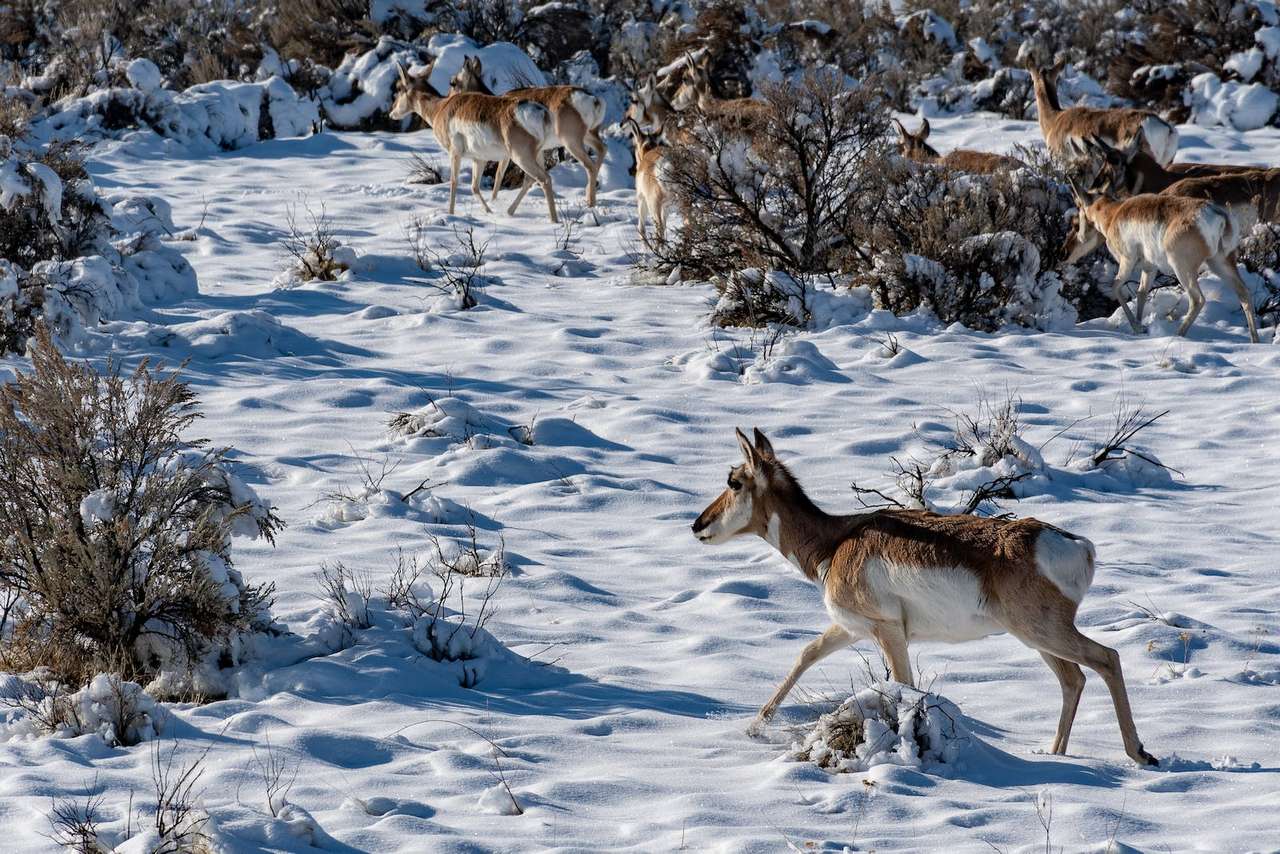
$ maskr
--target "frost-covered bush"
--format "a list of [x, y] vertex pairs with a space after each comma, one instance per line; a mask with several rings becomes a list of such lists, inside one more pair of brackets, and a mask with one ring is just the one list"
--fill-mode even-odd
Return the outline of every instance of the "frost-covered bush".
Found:
[[654, 249], [660, 260], [688, 277], [729, 279], [736, 271], [748, 268], [785, 271], [794, 277], [835, 272], [847, 268], [876, 191], [882, 186], [887, 149], [887, 109], [871, 83], [849, 90], [840, 75], [815, 69], [793, 85], [767, 84], [762, 111], [744, 123], [712, 116], [695, 118], [685, 129], [687, 134], [670, 149], [667, 179], [684, 221], [676, 238]]
[[718, 326], [764, 327], [773, 324], [804, 327], [810, 322], [814, 290], [811, 282], [780, 271], [764, 271], [754, 268], [733, 272], [722, 279], [714, 280], [720, 296], [711, 313], [711, 322]]
[[0, 352], [23, 352], [36, 320], [42, 318], [62, 344], [75, 345], [85, 330], [141, 310], [145, 304], [196, 293], [195, 273], [181, 254], [161, 242], [175, 230], [167, 205], [160, 200], [125, 194], [104, 197], [95, 192], [76, 146], [60, 143], [38, 146], [26, 139], [17, 141], [0, 138]]
[[957, 174], [935, 166], [919, 166], [892, 179], [871, 224], [869, 264], [859, 259], [856, 281], [870, 289], [877, 306], [901, 315], [925, 307], [942, 320], [990, 331], [1009, 323], [1044, 329], [1059, 328], [1094, 315], [1093, 302], [1084, 300], [1094, 289], [1091, 278], [1074, 268], [1062, 268], [1062, 251], [1070, 224], [1066, 215], [1072, 205], [1068, 188], [1047, 174], [1028, 169], [984, 175]]
[[940, 695], [922, 691], [894, 682], [882, 682], [862, 690], [847, 699], [836, 709], [822, 715], [802, 740], [791, 745], [791, 758], [797, 761], [808, 761], [835, 773], [863, 772], [877, 765], [889, 764], [925, 769], [938, 765], [955, 765], [966, 749], [973, 747], [973, 737], [956, 705]]
[[353, 248], [342, 243], [336, 235], [331, 221], [323, 209], [318, 212], [308, 207], [305, 222], [299, 222], [296, 209], [290, 207], [286, 213], [286, 230], [280, 242], [290, 260], [288, 268], [273, 280], [276, 287], [290, 287], [310, 281], [334, 281], [356, 264], [357, 256]]
[[1255, 308], [1260, 322], [1276, 322], [1280, 315], [1280, 226], [1268, 223], [1260, 223], [1255, 226], [1251, 233], [1242, 240], [1236, 251], [1236, 260], [1259, 279], [1264, 294]]
[[16, 714], [0, 731], [0, 738], [47, 735], [73, 737], [91, 733], [99, 735], [108, 745], [130, 746], [155, 738], [165, 725], [166, 712], [139, 684], [123, 680], [118, 674], [98, 673], [80, 690], [68, 692], [51, 676], [38, 674], [28, 678], [13, 678], [0, 698], [0, 704], [14, 710]]
[[163, 136], [188, 145], [203, 145], [225, 150], [236, 149], [266, 139], [308, 135], [319, 123], [319, 111], [314, 101], [300, 95], [277, 75], [255, 82], [216, 81], [200, 84], [179, 92], [163, 88], [145, 88], [155, 81], [147, 76], [138, 78], [134, 87], [107, 87], [78, 98], [57, 102], [40, 125], [52, 138], [80, 140], [102, 138], [124, 129], [148, 128]]
[[19, 375], [0, 390], [0, 589], [20, 602], [0, 631], [0, 648], [6, 669], [21, 671], [45, 665], [66, 685], [83, 685], [94, 672], [119, 672], [125, 679], [148, 680], [167, 693], [221, 694], [220, 668], [238, 663], [247, 636], [268, 627], [272, 586], [247, 584], [231, 564], [230, 538], [234, 535], [272, 539], [282, 524], [271, 508], [227, 468], [225, 451], [205, 448], [205, 441], [182, 436], [199, 416], [193, 391], [175, 375], [141, 365], [127, 376], [115, 365], [105, 374], [65, 360], [41, 328], [32, 349], [32, 373]]

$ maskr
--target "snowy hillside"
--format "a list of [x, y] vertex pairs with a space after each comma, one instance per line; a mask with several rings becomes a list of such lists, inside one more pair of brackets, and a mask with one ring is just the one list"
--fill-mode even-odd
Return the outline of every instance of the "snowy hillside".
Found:
[[[150, 797], [154, 759], [182, 766], [207, 753], [198, 785], [214, 851], [967, 851], [1272, 851], [1280, 842], [1280, 608], [1277, 604], [1280, 476], [1272, 439], [1280, 424], [1280, 350], [1248, 343], [1238, 308], [1209, 280], [1209, 306], [1186, 340], [1168, 335], [1173, 296], [1158, 302], [1149, 336], [1133, 336], [1119, 314], [1055, 332], [1011, 329], [987, 335], [920, 315], [899, 318], [842, 295], [826, 322], [767, 348], [761, 334], [706, 325], [716, 294], [710, 284], [652, 284], [633, 273], [638, 244], [628, 145], [613, 139], [595, 212], [582, 208], [585, 176], [575, 164], [554, 169], [564, 223], [548, 224], [536, 189], [515, 217], [485, 214], [463, 189], [457, 217], [444, 216], [448, 187], [404, 183], [410, 153], [447, 163], [430, 133], [329, 132], [215, 153], [143, 131], [97, 145], [87, 165], [100, 191], [158, 196], [172, 207], [175, 237], [162, 239], [194, 268], [200, 290], [124, 314], [82, 347], [85, 358], [182, 362], [206, 416], [196, 432], [235, 449], [233, 469], [289, 523], [275, 543], [236, 542], [236, 566], [247, 579], [276, 583], [275, 618], [292, 633], [264, 641], [219, 702], [171, 705], [157, 741], [112, 748], [97, 735], [0, 735], [0, 819], [6, 852], [50, 851], [50, 803], [101, 792], [99, 831], [117, 841], [137, 832], [129, 803]], [[962, 412], [1014, 396], [1026, 439], [1044, 458], [1023, 499], [1003, 507], [1088, 536], [1099, 546], [1097, 578], [1079, 613], [1082, 631], [1120, 652], [1140, 733], [1161, 767], [1141, 770], [1124, 756], [1105, 687], [1091, 672], [1067, 757], [1046, 755], [1061, 699], [1039, 655], [1006, 635], [962, 645], [913, 645], [919, 684], [937, 696], [924, 760], [905, 747], [836, 772], [817, 719], [886, 677], [876, 650], [866, 642], [816, 665], [758, 740], [743, 731], [806, 644], [828, 625], [819, 592], [761, 540], [712, 549], [698, 544], [688, 528], [740, 458], [732, 428], [761, 427], [821, 507], [855, 510], [851, 482], [890, 491], [890, 458], [911, 456]], [[400, 552], [425, 559], [468, 539], [473, 524], [478, 556], [510, 567], [491, 600], [496, 613], [459, 662], [432, 660], [428, 633], [375, 593], [352, 627], [335, 623], [314, 576], [337, 562], [384, 590]], [[1103, 479], [1085, 474], [1068, 459], [1106, 433], [1123, 402], [1169, 413], [1141, 434], [1141, 446], [1177, 474], [1141, 467]], [[293, 261], [280, 247], [290, 213], [304, 220], [306, 209], [329, 217], [350, 268], [335, 281], [272, 286]], [[405, 231], [414, 229], [447, 256], [467, 228], [486, 249], [477, 307], [462, 312], [413, 261]], [[1182, 159], [1275, 163], [1280, 132], [1183, 127]], [[1039, 139], [1035, 125], [978, 113], [934, 122], [934, 144], [1002, 150]], [[293, 787], [271, 798], [261, 770], [282, 762]], [[142, 833], [120, 851], [149, 851]], [[476, 594], [494, 582], [468, 576]]]

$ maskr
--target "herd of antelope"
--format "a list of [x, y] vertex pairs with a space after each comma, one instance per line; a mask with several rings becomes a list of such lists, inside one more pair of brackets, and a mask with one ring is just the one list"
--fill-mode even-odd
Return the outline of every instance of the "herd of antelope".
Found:
[[[1280, 222], [1280, 169], [1205, 163], [1173, 163], [1178, 146], [1177, 129], [1153, 113], [1136, 109], [1062, 108], [1056, 94], [1061, 63], [1049, 69], [1030, 68], [1041, 130], [1050, 153], [1081, 176], [1070, 184], [1076, 205], [1065, 261], [1074, 263], [1104, 243], [1119, 267], [1112, 291], [1134, 331], [1139, 334], [1147, 296], [1158, 272], [1176, 277], [1190, 303], [1177, 331], [1184, 336], [1205, 304], [1198, 277], [1206, 266], [1237, 293], [1252, 341], [1258, 342], [1257, 322], [1249, 293], [1236, 268], [1234, 250], [1257, 222]], [[593, 207], [606, 148], [600, 134], [606, 111], [603, 101], [583, 88], [565, 85], [517, 88], [497, 96], [486, 81], [479, 58], [471, 55], [450, 82], [449, 94], [438, 92], [428, 81], [433, 66], [414, 76], [400, 66], [399, 85], [390, 116], [398, 120], [416, 112], [431, 128], [450, 159], [449, 213], [455, 210], [459, 170], [464, 159], [472, 162], [471, 191], [487, 212], [491, 209], [480, 192], [481, 173], [488, 162], [499, 163], [491, 198], [496, 199], [507, 165], [513, 162], [524, 172], [524, 180], [507, 213], [513, 214], [534, 182], [543, 190], [551, 222], [558, 222], [551, 176], [543, 164], [542, 151], [562, 147], [587, 170], [586, 204]], [[749, 134], [754, 124], [767, 120], [767, 104], [754, 98], [721, 99], [711, 89], [711, 53], [704, 51], [668, 66], [666, 77], [651, 75], [634, 88], [623, 125], [631, 131], [636, 164], [637, 226], [641, 239], [648, 243], [647, 226], [652, 219], [661, 242], [673, 197], [663, 178], [668, 142], [682, 138], [682, 116], [707, 115], [728, 131]], [[1025, 167], [1012, 155], [961, 149], [941, 155], [926, 142], [931, 128], [926, 118], [914, 134], [895, 118], [900, 152], [909, 161], [938, 164], [955, 171], [983, 174]], [[1132, 311], [1123, 289], [1135, 275], [1140, 279]]]
[[[908, 646], [911, 640], [962, 642], [1006, 631], [1040, 654], [1061, 685], [1062, 707], [1051, 751], [1065, 754], [1085, 680], [1081, 665], [1099, 673], [1108, 687], [1127, 755], [1140, 765], [1159, 764], [1142, 746], [1132, 717], [1118, 653], [1086, 637], [1075, 627], [1075, 614], [1094, 577], [1095, 549], [1087, 539], [1034, 519], [1015, 520], [941, 515], [922, 510], [884, 509], [843, 516], [827, 514], [811, 501], [760, 430], [752, 438], [736, 433], [743, 458], [729, 473], [727, 487], [693, 523], [693, 533], [702, 543], [719, 544], [741, 535], [757, 534], [820, 587], [832, 625], [807, 647], [751, 726], [755, 733], [770, 719], [802, 674], [818, 660], [863, 638], [880, 645], [896, 682], [914, 684]], [[1174, 275], [1190, 300], [1177, 334], [1184, 336], [1205, 303], [1197, 280], [1203, 266], [1222, 278], [1239, 296], [1252, 341], [1258, 342], [1257, 325], [1248, 290], [1236, 270], [1234, 251], [1256, 222], [1280, 222], [1280, 169], [1173, 162], [1178, 146], [1177, 129], [1153, 113], [1132, 109], [1062, 108], [1056, 95], [1061, 63], [1049, 69], [1030, 68], [1041, 131], [1051, 155], [1067, 165], [1076, 208], [1065, 257], [1074, 263], [1104, 243], [1119, 265], [1113, 291], [1133, 330], [1140, 333], [1145, 302], [1156, 272]], [[480, 173], [489, 160], [499, 163], [492, 196], [496, 198], [507, 163], [514, 162], [525, 172], [524, 184], [508, 210], [512, 214], [534, 181], [543, 188], [551, 221], [556, 222], [554, 191], [540, 153], [561, 144], [587, 170], [587, 205], [593, 205], [606, 149], [599, 133], [606, 110], [599, 97], [573, 86], [531, 87], [494, 95], [478, 59], [468, 57], [446, 96], [430, 87], [428, 73], [413, 77], [402, 68], [392, 118], [421, 115], [451, 158], [449, 209], [454, 212], [460, 161], [472, 161], [472, 193], [490, 210], [479, 191]], [[721, 99], [712, 93], [709, 53], [674, 64], [665, 80], [653, 75], [636, 86], [624, 121], [634, 141], [639, 232], [644, 239], [650, 217], [663, 240], [670, 199], [663, 168], [668, 141], [681, 139], [683, 114], [713, 116], [727, 132], [748, 133], [768, 116], [765, 102], [749, 98]], [[895, 118], [901, 156], [912, 162], [937, 163], [953, 171], [983, 174], [1026, 167], [1014, 156], [967, 150], [941, 155], [928, 144], [928, 120], [914, 134]], [[1132, 311], [1122, 289], [1135, 273], [1141, 277]]]

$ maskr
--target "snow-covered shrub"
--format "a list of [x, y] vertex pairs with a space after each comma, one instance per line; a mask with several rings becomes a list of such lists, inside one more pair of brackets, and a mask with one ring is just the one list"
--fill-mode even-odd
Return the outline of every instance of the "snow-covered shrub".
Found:
[[388, 584], [379, 591], [390, 608], [400, 613], [411, 630], [413, 646], [435, 662], [457, 664], [456, 677], [462, 687], [473, 687], [483, 678], [489, 661], [511, 658], [511, 654], [485, 627], [494, 613], [496, 594], [509, 571], [502, 542], [492, 549], [481, 548], [473, 521], [464, 523], [465, 537], [454, 542], [430, 535], [432, 550], [421, 556], [399, 552]]
[[939, 765], [954, 765], [974, 742], [958, 707], [944, 697], [893, 682], [882, 682], [859, 691], [833, 711], [823, 714], [801, 740], [792, 745], [791, 758], [797, 761], [808, 761], [835, 773], [863, 772], [877, 765], [889, 764], [924, 769]]
[[18, 711], [0, 734], [7, 737], [41, 735], [72, 737], [91, 733], [99, 735], [108, 745], [130, 746], [155, 738], [163, 727], [166, 716], [162, 707], [138, 684], [124, 681], [118, 674], [98, 673], [80, 690], [68, 692], [51, 677], [38, 675], [25, 679], [14, 679], [19, 684], [0, 703]]
[[846, 90], [840, 75], [815, 69], [793, 85], [767, 84], [763, 113], [744, 126], [712, 117], [697, 118], [686, 128], [687, 137], [670, 149], [668, 181], [684, 221], [676, 237], [654, 250], [662, 264], [680, 267], [685, 277], [727, 279], [740, 269], [782, 270], [796, 277], [840, 271], [850, 265], [856, 236], [874, 205], [875, 190], [882, 186], [887, 149], [887, 110], [873, 83]]
[[750, 268], [730, 273], [727, 277], [714, 279], [720, 296], [711, 313], [711, 323], [720, 326], [764, 327], [773, 324], [804, 327], [810, 322], [814, 288], [808, 279], [798, 279], [785, 272]]
[[877, 306], [903, 315], [925, 306], [944, 322], [956, 322], [989, 331], [1011, 323], [1043, 329], [1061, 328], [1097, 311], [1084, 299], [1094, 289], [1090, 278], [1074, 268], [1062, 268], [1062, 251], [1070, 224], [1066, 214], [1073, 204], [1067, 187], [1033, 168], [983, 176], [955, 174], [937, 167], [923, 165], [890, 180], [884, 203], [871, 222], [870, 263], [855, 267], [858, 283], [869, 287]]
[[167, 89], [103, 88], [82, 97], [58, 102], [40, 125], [55, 139], [83, 140], [106, 137], [124, 129], [145, 128], [188, 145], [202, 144], [225, 150], [241, 148], [264, 139], [304, 136], [318, 126], [319, 114], [316, 104], [308, 98], [299, 96], [282, 78], [275, 77], [253, 82], [217, 81], [200, 84], [179, 92]]
[[0, 138], [0, 348], [5, 352], [23, 352], [35, 321], [42, 317], [61, 343], [75, 344], [82, 330], [142, 309], [143, 305], [196, 293], [195, 273], [182, 255], [160, 241], [174, 230], [167, 204], [142, 196], [117, 195], [104, 198], [95, 192], [76, 146], [58, 143], [43, 146]]
[[[931, 424], [919, 432], [924, 449], [904, 458], [889, 458], [898, 496], [852, 483], [857, 499], [866, 507], [909, 507], [942, 513], [987, 515], [999, 509], [1001, 502], [1035, 495], [1058, 494], [1078, 488], [1109, 492], [1129, 492], [1146, 487], [1164, 487], [1172, 484], [1171, 470], [1149, 447], [1136, 443], [1134, 439], [1168, 412], [1150, 413], [1144, 407], [1120, 401], [1109, 428], [1100, 435], [1086, 436], [1075, 429], [1092, 419], [1082, 419], [1051, 434], [1039, 446], [1026, 438], [1020, 417], [1021, 400], [1007, 394], [999, 403], [980, 395], [973, 412], [952, 412], [951, 425]], [[1064, 437], [1071, 447], [1057, 466], [1045, 461], [1047, 446]]]
[[339, 561], [332, 564], [324, 564], [316, 575], [316, 580], [320, 590], [320, 597], [335, 620], [353, 629], [366, 629], [371, 626], [370, 611], [370, 601], [373, 591], [372, 580], [368, 575], [354, 572]]
[[334, 281], [343, 273], [351, 269], [357, 258], [355, 250], [345, 245], [338, 239], [330, 219], [322, 207], [318, 212], [308, 207], [305, 212], [306, 222], [299, 222], [296, 209], [289, 207], [286, 213], [286, 230], [279, 243], [291, 260], [289, 267], [273, 280], [276, 287], [289, 287], [311, 281]]
[[[328, 78], [328, 85], [320, 91], [321, 106], [327, 121], [331, 126], [342, 129], [400, 129], [404, 123], [390, 120], [387, 115], [393, 99], [398, 78], [397, 63], [409, 68], [422, 64], [423, 58], [420, 48], [384, 36], [371, 48], [362, 52], [348, 53]], [[438, 91], [448, 91], [447, 81], [442, 89]]]
[[28, 269], [40, 261], [69, 259], [102, 247], [109, 233], [109, 215], [93, 191], [92, 184], [84, 168], [82, 150], [74, 144], [32, 145], [27, 140], [0, 137], [0, 257]]
[[1280, 317], [1280, 226], [1268, 223], [1259, 223], [1241, 242], [1236, 251], [1236, 260], [1259, 280], [1264, 295], [1255, 307], [1260, 324], [1269, 321], [1275, 323]]
[[117, 365], [102, 375], [88, 365], [66, 362], [44, 329], [38, 329], [32, 348], [33, 369], [0, 389], [0, 587], [20, 601], [10, 626], [0, 627], [0, 652], [8, 669], [22, 671], [44, 665], [67, 685], [84, 685], [94, 672], [115, 671], [127, 679], [157, 679], [152, 685], [169, 693], [222, 694], [219, 668], [238, 663], [249, 634], [268, 628], [272, 586], [247, 584], [231, 565], [230, 537], [239, 534], [271, 540], [282, 524], [273, 509], [228, 470], [225, 453], [182, 435], [199, 416], [193, 392], [178, 376], [142, 365], [126, 376]]

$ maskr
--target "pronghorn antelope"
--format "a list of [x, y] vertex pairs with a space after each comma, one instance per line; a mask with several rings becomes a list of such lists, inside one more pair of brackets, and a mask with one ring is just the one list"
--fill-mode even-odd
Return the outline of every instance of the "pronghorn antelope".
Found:
[[1123, 151], [1115, 149], [1098, 137], [1076, 142], [1078, 153], [1095, 163], [1095, 172], [1100, 176], [1105, 172], [1112, 189], [1127, 195], [1135, 195], [1141, 192], [1160, 193], [1182, 180], [1192, 178], [1209, 178], [1260, 171], [1265, 167], [1204, 163], [1171, 163], [1163, 166], [1141, 148], [1142, 139], [1136, 136]]
[[651, 74], [645, 81], [636, 87], [632, 94], [626, 117], [636, 122], [644, 133], [651, 134], [661, 133], [676, 111], [671, 102], [662, 91], [655, 75]]
[[699, 59], [695, 60], [689, 55], [684, 78], [671, 100], [673, 107], [678, 111], [685, 111], [695, 107], [703, 114], [737, 130], [747, 132], [766, 121], [769, 113], [769, 105], [763, 101], [751, 97], [722, 99], [714, 95], [711, 85], [710, 64], [710, 54], [705, 54]]
[[730, 470], [727, 489], [704, 510], [692, 526], [695, 536], [704, 543], [718, 544], [742, 534], [756, 534], [767, 541], [821, 588], [833, 625], [806, 647], [781, 685], [760, 711], [749, 732], [759, 732], [803, 673], [818, 660], [859, 640], [874, 639], [889, 660], [894, 680], [913, 685], [908, 645], [911, 640], [962, 642], [1006, 631], [1040, 653], [1060, 683], [1063, 703], [1051, 752], [1065, 754], [1085, 679], [1080, 664], [1100, 673], [1110, 691], [1126, 753], [1141, 766], [1159, 764], [1143, 747], [1134, 725], [1117, 652], [1082, 635], [1075, 626], [1075, 613], [1094, 576], [1094, 548], [1090, 541], [1034, 519], [1008, 520], [968, 516], [944, 516], [920, 510], [885, 509], [845, 516], [830, 515], [816, 507], [761, 433], [756, 429], [753, 441], [736, 431], [744, 461]]
[[658, 241], [665, 242], [666, 212], [669, 205], [668, 194], [663, 182], [664, 159], [667, 147], [660, 142], [660, 133], [645, 133], [639, 123], [630, 118], [625, 121], [631, 126], [636, 164], [637, 225], [640, 238], [647, 244], [646, 224], [650, 214], [655, 221]]
[[[586, 196], [587, 206], [595, 206], [598, 175], [606, 154], [606, 147], [599, 133], [606, 111], [605, 102], [581, 87], [561, 85], [517, 88], [505, 93], [502, 97], [515, 98], [539, 103], [549, 111], [553, 121], [555, 137], [586, 170], [588, 178]], [[451, 93], [474, 92], [491, 95], [495, 94], [484, 81], [482, 62], [478, 56], [466, 56], [463, 67], [451, 80]], [[493, 197], [497, 194], [510, 159], [503, 159], [499, 164], [494, 182]]]
[[[1146, 300], [1156, 272], [1174, 275], [1188, 296], [1189, 306], [1176, 333], [1183, 337], [1202, 309], [1205, 301], [1198, 282], [1200, 268], [1206, 265], [1235, 291], [1244, 313], [1251, 340], [1258, 343], [1257, 323], [1248, 289], [1240, 277], [1231, 255], [1242, 237], [1240, 219], [1224, 206], [1209, 200], [1168, 194], [1142, 194], [1120, 201], [1101, 194], [1089, 199], [1075, 185], [1071, 186], [1077, 208], [1075, 228], [1069, 236], [1065, 263], [1075, 263], [1104, 242], [1119, 266], [1112, 293], [1121, 306], [1134, 332], [1139, 334]], [[1121, 289], [1137, 270], [1141, 275], [1134, 311], [1130, 311]]]
[[449, 214], [454, 214], [459, 172], [462, 158], [472, 160], [472, 192], [487, 212], [491, 212], [480, 191], [479, 182], [485, 163], [492, 160], [513, 159], [526, 174], [522, 187], [507, 212], [512, 216], [534, 180], [541, 186], [546, 197], [550, 221], [558, 222], [551, 178], [538, 156], [552, 134], [551, 117], [545, 107], [533, 101], [468, 93], [442, 96], [431, 87], [424, 75], [412, 80], [398, 64], [399, 87], [390, 112], [391, 118], [398, 120], [416, 112], [431, 128], [438, 141], [450, 156]]
[[1034, 88], [1040, 129], [1050, 152], [1060, 158], [1070, 160], [1086, 140], [1097, 136], [1116, 148], [1125, 149], [1136, 136], [1141, 138], [1143, 147], [1161, 166], [1171, 163], [1178, 147], [1178, 134], [1174, 127], [1153, 113], [1135, 109], [1100, 109], [1084, 107], [1061, 108], [1057, 93], [1057, 75], [1064, 63], [1060, 62], [1051, 69], [1043, 70], [1029, 66]]
[[914, 134], [910, 133], [900, 121], [894, 117], [893, 121], [899, 134], [899, 150], [903, 157], [921, 163], [937, 163], [945, 168], [968, 173], [987, 174], [1026, 167], [1023, 162], [1009, 155], [965, 149], [956, 149], [943, 156], [926, 142], [932, 128], [927, 118], [923, 118], [920, 129]]

